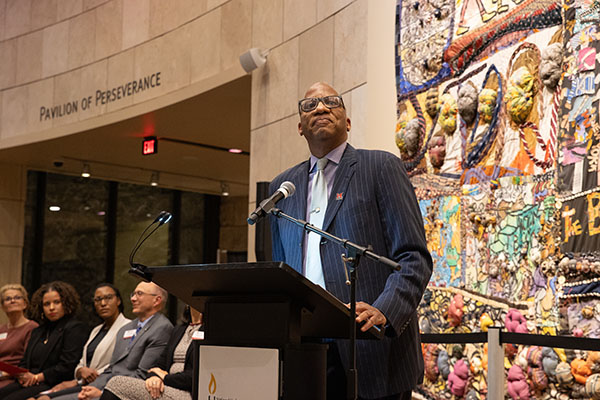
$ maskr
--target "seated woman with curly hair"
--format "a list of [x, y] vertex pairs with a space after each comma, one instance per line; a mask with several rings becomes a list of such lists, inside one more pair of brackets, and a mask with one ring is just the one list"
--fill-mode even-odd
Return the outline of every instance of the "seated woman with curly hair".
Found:
[[32, 331], [31, 337], [19, 366], [28, 370], [17, 377], [17, 381], [8, 385], [0, 390], [0, 398], [4, 400], [24, 400], [41, 392], [49, 389], [56, 384], [68, 379], [72, 376], [81, 355], [88, 331], [84, 324], [73, 317], [80, 304], [79, 296], [71, 284], [60, 281], [55, 281], [43, 285], [33, 294], [31, 302], [32, 314], [40, 322], [40, 326]]

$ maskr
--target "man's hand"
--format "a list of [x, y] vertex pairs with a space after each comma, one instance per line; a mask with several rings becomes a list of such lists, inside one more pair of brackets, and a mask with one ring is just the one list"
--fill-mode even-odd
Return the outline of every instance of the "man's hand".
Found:
[[89, 400], [93, 399], [98, 398], [102, 395], [102, 391], [99, 389], [95, 387], [91, 386], [83, 386], [81, 390], [78, 395], [78, 400]]
[[145, 384], [146, 388], [153, 399], [158, 399], [156, 398], [160, 397], [164, 390], [164, 383], [161, 378], [157, 376], [153, 376], [147, 379], [146, 378]]
[[90, 383], [94, 381], [98, 376], [98, 371], [92, 368], [86, 367], [82, 367], [77, 370], [77, 376], [81, 378], [85, 383]]
[[361, 327], [361, 331], [365, 332], [373, 326], [376, 325], [386, 325], [387, 320], [381, 311], [371, 305], [364, 302], [356, 302], [356, 315], [357, 313], [356, 322], [359, 323], [365, 321], [364, 325]]

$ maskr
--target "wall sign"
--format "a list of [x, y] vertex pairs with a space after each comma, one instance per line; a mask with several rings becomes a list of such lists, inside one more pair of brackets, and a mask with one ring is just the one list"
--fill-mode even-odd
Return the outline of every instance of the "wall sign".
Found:
[[130, 81], [118, 86], [104, 90], [102, 89], [97, 89], [94, 95], [90, 95], [61, 104], [48, 107], [44, 106], [40, 106], [39, 121], [45, 121], [63, 117], [72, 114], [89, 109], [95, 106], [104, 105], [133, 95], [157, 87], [161, 85], [161, 72], [160, 71], [150, 75]]

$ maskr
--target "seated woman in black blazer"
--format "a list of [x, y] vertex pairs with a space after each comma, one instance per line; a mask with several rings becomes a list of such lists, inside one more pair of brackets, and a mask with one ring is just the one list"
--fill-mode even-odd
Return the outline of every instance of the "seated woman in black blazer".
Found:
[[33, 295], [31, 302], [32, 316], [40, 321], [40, 326], [32, 331], [31, 337], [19, 366], [29, 371], [18, 376], [18, 381], [0, 389], [0, 399], [7, 400], [24, 400], [50, 388], [56, 384], [72, 377], [74, 369], [78, 362], [88, 334], [88, 329], [83, 323], [72, 318], [80, 305], [79, 296], [71, 285], [61, 281], [56, 281], [42, 285]]
[[193, 348], [190, 344], [192, 340], [203, 339], [202, 322], [202, 313], [186, 306], [183, 319], [189, 321], [175, 327], [156, 367], [149, 369], [149, 377], [145, 381], [135, 377], [117, 376], [110, 379], [105, 387], [100, 400], [149, 400], [154, 399], [187, 400], [191, 399], [193, 372]]

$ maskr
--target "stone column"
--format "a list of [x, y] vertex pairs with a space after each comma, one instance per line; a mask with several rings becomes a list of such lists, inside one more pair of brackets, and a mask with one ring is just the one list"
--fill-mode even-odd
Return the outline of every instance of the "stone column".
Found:
[[[13, 165], [0, 163], [0, 286], [9, 283], [20, 283], [22, 270], [22, 255], [24, 238], [26, 185], [26, 169], [19, 165]], [[6, 317], [4, 313], [0, 313], [0, 323], [6, 322]]]

